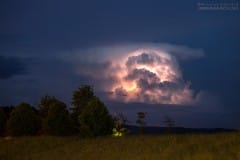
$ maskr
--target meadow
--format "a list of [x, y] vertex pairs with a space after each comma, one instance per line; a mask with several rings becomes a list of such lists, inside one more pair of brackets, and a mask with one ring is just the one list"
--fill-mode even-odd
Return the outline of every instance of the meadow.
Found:
[[176, 135], [172, 134], [160, 135], [150, 135], [115, 137], [103, 137], [84, 139], [75, 136], [69, 137], [36, 136], [34, 137], [24, 137], [0, 138], [0, 160], [216, 160], [236, 160], [240, 159], [240, 133], [219, 133], [215, 134], [192, 134]]

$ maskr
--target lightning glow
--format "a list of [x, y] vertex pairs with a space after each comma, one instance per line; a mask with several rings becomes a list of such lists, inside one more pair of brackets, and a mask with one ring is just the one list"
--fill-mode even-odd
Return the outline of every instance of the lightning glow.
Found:
[[[199, 100], [196, 99], [197, 95], [190, 87], [190, 82], [184, 80], [178, 61], [185, 61], [203, 57], [205, 53], [200, 49], [195, 49], [184, 46], [165, 44], [139, 43], [141, 44], [131, 44], [111, 46], [105, 46], [87, 49], [85, 50], [76, 52], [76, 57], [71, 61], [76, 61], [76, 64], [79, 64], [76, 71], [79, 75], [85, 76], [91, 79], [93, 84], [97, 84], [98, 90], [104, 92], [108, 99], [127, 103], [130, 102], [137, 102], [155, 104], [175, 104], [179, 105], [194, 104]], [[83, 58], [79, 52], [84, 52], [86, 56]], [[76, 58], [78, 54], [80, 58]]]
[[191, 89], [189, 87], [189, 83], [184, 83], [182, 79], [182, 75], [177, 62], [175, 58], [169, 54], [158, 50], [146, 49], [139, 49], [139, 50], [126, 54], [125, 56], [119, 59], [111, 60], [113, 65], [118, 66], [118, 70], [112, 75], [116, 78], [116, 82], [108, 89], [112, 92], [111, 98], [115, 100], [120, 100], [126, 102], [144, 102], [151, 103], [174, 104], [184, 104], [191, 103], [193, 94]]

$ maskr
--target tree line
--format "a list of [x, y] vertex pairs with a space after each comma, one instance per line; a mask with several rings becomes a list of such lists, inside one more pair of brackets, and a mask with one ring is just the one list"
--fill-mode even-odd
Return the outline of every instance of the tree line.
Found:
[[47, 95], [41, 98], [39, 104], [33, 108], [29, 103], [23, 102], [19, 104], [15, 107], [0, 107], [0, 134], [3, 135], [19, 136], [38, 135], [57, 135], [62, 136], [69, 135], [78, 134], [84, 137], [90, 137], [111, 134], [114, 126], [114, 119], [109, 113], [104, 103], [95, 95], [92, 87], [88, 85], [83, 85], [73, 92], [72, 99], [72, 105], [73, 107], [68, 110], [66, 104], [55, 97]]
[[[7, 135], [16, 136], [41, 135], [55, 135], [60, 136], [75, 135], [77, 134], [83, 137], [93, 137], [112, 134], [114, 136], [121, 136], [129, 133], [129, 131], [126, 124], [127, 120], [125, 116], [121, 113], [113, 117], [109, 113], [104, 103], [95, 95], [92, 87], [88, 85], [82, 85], [76, 89], [73, 93], [72, 98], [72, 108], [68, 109], [66, 104], [55, 97], [47, 95], [42, 97], [41, 98], [38, 105], [34, 107], [29, 104], [30, 103], [23, 102], [14, 107], [15, 106], [0, 106], [0, 136], [9, 136]], [[145, 120], [146, 114], [145, 112], [137, 112], [137, 116], [136, 123], [138, 125], [140, 134], [144, 133], [144, 128], [146, 124]], [[166, 116], [164, 122], [168, 127], [168, 133], [174, 125], [174, 121], [170, 117]]]

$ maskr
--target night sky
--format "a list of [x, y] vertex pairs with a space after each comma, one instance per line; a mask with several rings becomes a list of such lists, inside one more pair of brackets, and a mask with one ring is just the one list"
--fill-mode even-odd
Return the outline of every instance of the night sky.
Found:
[[[181, 1], [175, 0], [169, 1], [133, 0], [129, 1], [101, 0], [90, 0], [86, 1], [80, 0], [9, 0], [0, 2], [0, 105], [15, 105], [23, 101], [28, 102], [36, 106], [42, 96], [47, 94], [57, 97], [70, 106], [72, 93], [77, 87], [83, 84], [89, 84], [93, 86], [97, 95], [102, 99], [113, 114], [122, 113], [129, 119], [129, 123], [135, 124], [136, 112], [141, 111], [147, 112], [147, 125], [163, 126], [164, 117], [169, 116], [175, 121], [177, 126], [200, 128], [205, 127], [220, 128], [240, 128], [240, 99], [239, 95], [240, 85], [240, 9], [230, 10], [201, 10], [198, 5], [200, 2], [206, 4], [212, 1], [190, 0]], [[157, 66], [168, 66], [169, 71], [163, 72], [163, 68], [156, 70]], [[213, 1], [219, 4], [226, 4], [230, 1]], [[137, 85], [138, 90], [130, 89], [133, 85]], [[138, 69], [139, 65], [149, 67]], [[231, 1], [231, 2], [239, 5], [239, 1]]]

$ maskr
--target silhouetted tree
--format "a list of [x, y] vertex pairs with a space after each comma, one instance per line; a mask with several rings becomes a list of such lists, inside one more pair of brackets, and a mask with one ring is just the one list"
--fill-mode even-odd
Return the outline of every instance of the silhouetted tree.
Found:
[[7, 122], [7, 129], [10, 134], [15, 136], [28, 135], [32, 135], [36, 134], [39, 128], [39, 118], [35, 112], [34, 111], [30, 104], [26, 103], [21, 103], [11, 112], [9, 120]]
[[65, 104], [62, 102], [54, 98], [49, 105], [48, 111], [46, 116], [43, 120], [43, 129], [45, 133], [52, 135], [67, 135], [71, 134], [72, 130], [72, 125], [69, 113]]
[[137, 114], [137, 118], [136, 122], [139, 126], [139, 130], [141, 134], [142, 133], [144, 132], [144, 128], [145, 124], [146, 124], [144, 120], [146, 116], [146, 113], [144, 112], [138, 112]]
[[174, 126], [174, 122], [173, 119], [168, 116], [165, 116], [165, 118], [164, 122], [167, 126], [168, 128], [168, 132], [172, 132], [171, 131]]
[[3, 110], [5, 114], [7, 119], [9, 119], [10, 115], [10, 114], [13, 110], [15, 107], [13, 106], [1, 106], [1, 107]]
[[80, 114], [79, 117], [80, 130], [80, 134], [85, 137], [91, 137], [109, 134], [111, 134], [111, 133], [113, 126], [113, 121], [111, 116], [110, 116], [108, 111], [106, 107], [103, 102], [102, 102], [96, 97], [94, 98], [92, 98], [84, 108]]
[[0, 135], [3, 135], [5, 133], [6, 123], [7, 118], [5, 113], [3, 109], [1, 107], [0, 110]]
[[78, 89], [73, 92], [72, 103], [73, 107], [71, 108], [72, 110], [72, 117], [75, 127], [77, 128], [79, 127], [78, 118], [81, 113], [86, 107], [91, 100], [95, 98], [94, 91], [93, 93], [93, 88], [89, 85], [83, 85], [78, 88]]
[[42, 97], [38, 106], [39, 113], [42, 118], [44, 118], [48, 115], [48, 111], [50, 107], [50, 105], [56, 101], [57, 99], [53, 96], [46, 95]]
[[49, 110], [51, 105], [57, 101], [59, 101], [53, 96], [46, 95], [42, 97], [41, 97], [40, 101], [38, 105], [38, 112], [40, 116], [41, 120], [41, 133], [46, 132], [44, 127], [45, 127], [44, 121], [48, 115]]

